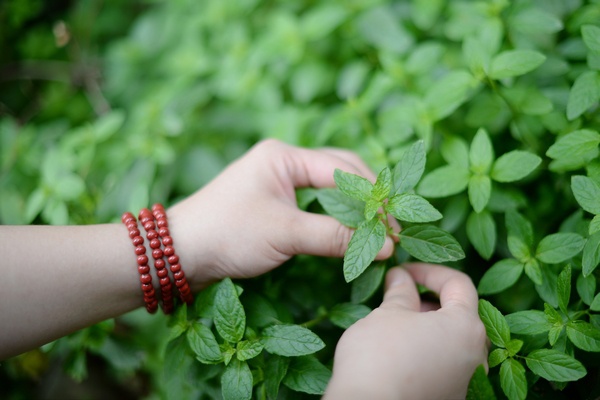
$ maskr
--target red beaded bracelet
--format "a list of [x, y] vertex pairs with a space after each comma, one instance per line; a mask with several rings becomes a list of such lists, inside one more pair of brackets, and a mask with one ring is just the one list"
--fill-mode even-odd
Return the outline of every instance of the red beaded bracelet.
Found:
[[146, 236], [149, 241], [155, 268], [158, 276], [161, 289], [162, 304], [163, 312], [166, 314], [171, 314], [174, 308], [173, 301], [172, 286], [168, 271], [164, 258], [164, 254], [161, 248], [161, 243], [158, 232], [156, 230], [154, 217], [151, 211], [144, 207], [139, 214], [139, 219], [146, 232]]
[[179, 262], [179, 258], [173, 246], [173, 240], [169, 232], [166, 212], [162, 204], [157, 203], [152, 206], [152, 211], [158, 227], [158, 234], [162, 241], [164, 247], [163, 252], [167, 259], [168, 262], [175, 281], [175, 285], [179, 291], [181, 300], [190, 305], [193, 303], [193, 296], [185, 275]]
[[132, 240], [137, 258], [138, 271], [140, 275], [141, 288], [144, 294], [144, 299], [148, 313], [155, 313], [158, 308], [158, 302], [154, 288], [152, 284], [152, 278], [148, 264], [148, 257], [145, 255], [146, 251], [143, 238], [140, 234], [135, 216], [129, 212], [125, 212], [122, 216], [122, 221], [128, 229], [129, 236]]

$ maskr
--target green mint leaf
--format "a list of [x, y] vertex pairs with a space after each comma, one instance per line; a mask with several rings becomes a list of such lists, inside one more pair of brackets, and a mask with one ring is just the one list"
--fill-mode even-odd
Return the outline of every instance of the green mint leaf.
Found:
[[571, 177], [571, 188], [576, 200], [584, 210], [593, 214], [600, 214], [600, 186], [592, 179], [586, 176], [577, 175]]
[[215, 315], [215, 302], [216, 294], [219, 288], [219, 284], [213, 284], [198, 293], [195, 303], [195, 308], [197, 315], [204, 318], [208, 318], [212, 319]]
[[488, 270], [484, 274], [479, 282], [478, 289], [479, 294], [486, 295], [499, 293], [515, 284], [523, 272], [524, 264], [514, 259], [511, 258], [498, 261]]
[[469, 200], [475, 212], [479, 213], [486, 207], [489, 201], [491, 194], [491, 187], [492, 185], [490, 177], [486, 175], [473, 175], [469, 178], [468, 185], [468, 194]]
[[543, 311], [535, 310], [525, 310], [506, 315], [505, 318], [510, 328], [511, 333], [526, 335], [536, 335], [547, 332], [551, 329], [552, 325], [548, 320], [545, 313]]
[[344, 264], [343, 268], [346, 281], [349, 282], [361, 275], [364, 271], [372, 262], [384, 244], [386, 235], [383, 223], [377, 217], [360, 224], [358, 228], [353, 234], [344, 257]]
[[[587, 276], [582, 273], [578, 277], [576, 283], [576, 289], [581, 299], [585, 304], [590, 305], [592, 303], [596, 289], [596, 278], [593, 276]], [[585, 246], [584, 248], [584, 255], [585, 253]]]
[[567, 117], [569, 120], [573, 120], [577, 118], [597, 103], [600, 97], [600, 86], [598, 80], [598, 71], [587, 71], [578, 76], [570, 90], [567, 105]]
[[469, 72], [458, 70], [449, 73], [434, 84], [430, 86], [424, 97], [424, 102], [428, 110], [428, 113], [434, 121], [438, 121], [453, 113], [457, 108], [467, 100], [472, 89], [477, 85], [477, 81]]
[[556, 233], [547, 236], [542, 239], [538, 245], [536, 252], [536, 258], [545, 263], [554, 264], [563, 262], [577, 255], [583, 248], [585, 244], [585, 239], [580, 235], [573, 233]]
[[365, 206], [364, 202], [347, 196], [338, 189], [330, 188], [319, 189], [317, 193], [317, 199], [327, 214], [333, 217], [346, 226], [354, 228], [358, 227], [359, 224], [365, 220], [364, 214]]
[[561, 137], [547, 150], [546, 155], [551, 158], [556, 159], [564, 159], [573, 160], [573, 166], [577, 166], [597, 156], [598, 152], [598, 146], [600, 143], [600, 134], [594, 130], [584, 129], [580, 129], [569, 133]]
[[530, 258], [531, 252], [528, 246], [520, 239], [514, 236], [510, 236], [507, 238], [507, 242], [510, 253], [516, 258], [522, 262], [527, 262]]
[[393, 10], [387, 6], [373, 7], [359, 16], [357, 22], [358, 34], [367, 42], [371, 44], [376, 48], [383, 51], [388, 51], [394, 54], [404, 54], [412, 45], [414, 40], [412, 36], [394, 16]]
[[554, 347], [560, 338], [564, 330], [564, 326], [553, 326], [550, 330], [548, 334], [548, 338], [549, 344], [553, 347]]
[[489, 212], [485, 210], [479, 213], [472, 212], [467, 219], [466, 230], [469, 240], [482, 258], [489, 260], [493, 253], [496, 246], [496, 225], [492, 216]]
[[471, 171], [477, 174], [488, 174], [494, 160], [494, 152], [490, 138], [486, 130], [481, 127], [477, 132], [472, 141], [469, 152], [469, 159]]
[[488, 359], [489, 368], [492, 368], [498, 365], [499, 365], [508, 358], [509, 354], [508, 350], [507, 350], [503, 348], [498, 348], [494, 350], [489, 354]]
[[590, 305], [590, 309], [593, 311], [600, 311], [600, 293], [598, 293], [594, 298], [591, 304]]
[[528, 259], [524, 264], [524, 271], [527, 276], [537, 285], [543, 285], [543, 277], [541, 269], [539, 262], [535, 259]]
[[581, 31], [584, 42], [589, 50], [593, 52], [600, 53], [600, 28], [594, 25], [584, 25], [581, 27]]
[[276, 400], [278, 396], [280, 384], [287, 373], [291, 358], [287, 357], [283, 357], [272, 355], [267, 360], [264, 371], [264, 382], [266, 395], [268, 400]]
[[479, 315], [485, 327], [488, 337], [492, 343], [499, 347], [506, 348], [510, 340], [510, 329], [504, 317], [496, 307], [486, 300], [480, 299], [478, 308], [479, 310]]
[[286, 386], [294, 391], [317, 395], [323, 394], [331, 377], [331, 371], [312, 356], [306, 356], [292, 359], [283, 382]]
[[231, 343], [236, 343], [241, 340], [244, 334], [246, 322], [246, 316], [242, 305], [239, 300], [237, 291], [233, 283], [230, 278], [225, 278], [219, 285], [218, 289], [215, 296], [215, 313], [214, 320], [216, 328], [222, 338]]
[[421, 139], [410, 146], [404, 153], [402, 157], [393, 169], [393, 187], [392, 194], [396, 194], [405, 193], [413, 189], [420, 180], [425, 168], [426, 158], [426, 153], [424, 143]]
[[600, 232], [596, 232], [588, 238], [585, 244], [583, 249], [582, 266], [582, 272], [585, 277], [589, 276], [596, 268], [600, 262]]
[[511, 358], [509, 358], [503, 362], [500, 368], [500, 384], [505, 395], [511, 400], [525, 400], [528, 390], [527, 382], [525, 374], [526, 372], [524, 367], [517, 361]]
[[262, 328], [275, 323], [279, 323], [279, 316], [273, 304], [266, 298], [255, 292], [249, 292], [244, 295], [244, 307], [246, 312], [247, 326], [253, 328]]
[[199, 361], [205, 364], [214, 364], [222, 362], [223, 360], [220, 349], [215, 337], [210, 329], [201, 323], [194, 323], [186, 332], [187, 339], [189, 346], [194, 353]]
[[589, 235], [592, 235], [598, 232], [600, 232], [600, 215], [595, 215], [593, 219], [590, 221], [589, 228]]
[[567, 325], [566, 330], [567, 336], [575, 346], [585, 351], [594, 352], [600, 352], [600, 329], [589, 323], [582, 321], [570, 321]]
[[250, 400], [252, 396], [253, 378], [251, 370], [246, 362], [233, 359], [226, 368], [221, 378], [221, 387], [223, 398], [225, 400]]
[[516, 339], [512, 339], [507, 345], [507, 349], [509, 353], [509, 356], [512, 357], [516, 355], [521, 349], [522, 348], [524, 343], [522, 340]]
[[371, 198], [366, 201], [364, 211], [364, 219], [368, 221], [368, 220], [372, 220], [375, 215], [376, 215], [379, 208], [383, 206], [383, 202], [374, 198]]
[[229, 342], [226, 341], [219, 345], [221, 353], [225, 366], [229, 365], [236, 351], [235, 348], [233, 348]]
[[368, 315], [371, 311], [370, 307], [360, 304], [345, 303], [336, 304], [330, 311], [329, 318], [333, 324], [341, 328], [345, 329], [349, 328], [352, 324]]
[[421, 225], [408, 228], [400, 232], [400, 241], [403, 248], [412, 256], [422, 261], [429, 262], [440, 262], [455, 261], [464, 258], [464, 253], [460, 245], [453, 236], [437, 227], [430, 225]]
[[584, 366], [577, 360], [570, 356], [555, 350], [545, 349], [539, 349], [528, 354], [526, 358], [526, 363], [530, 370], [541, 377], [550, 381], [560, 382], [575, 381], [581, 379], [587, 372]]
[[469, 170], [460, 166], [450, 164], [436, 169], [424, 176], [417, 188], [417, 193], [425, 197], [437, 198], [440, 197], [445, 197], [459, 193], [465, 190], [468, 184], [469, 178]]
[[334, 180], [338, 188], [346, 195], [357, 200], [366, 201], [371, 198], [371, 194], [373, 189], [373, 184], [363, 177], [336, 169], [334, 172]]
[[533, 153], [519, 150], [514, 150], [500, 156], [494, 163], [490, 175], [492, 179], [498, 182], [511, 182], [519, 180], [525, 177], [538, 167], [541, 162], [541, 158]]
[[470, 381], [467, 392], [466, 400], [495, 400], [497, 399], [493, 389], [493, 387], [486, 373], [485, 369], [483, 365], [479, 365], [476, 369]]
[[531, 223], [524, 217], [519, 213], [514, 210], [507, 210], [505, 217], [505, 223], [508, 237], [514, 237], [518, 239], [526, 245], [526, 246], [531, 247], [533, 246], [533, 229]]
[[538, 52], [530, 50], [509, 50], [500, 53], [493, 58], [491, 62], [489, 77], [493, 79], [502, 79], [522, 75], [535, 69], [541, 65], [546, 59], [544, 55]]
[[253, 358], [259, 355], [262, 351], [264, 346], [260, 341], [256, 340], [250, 340], [252, 341], [244, 340], [246, 341], [241, 341], [237, 343], [236, 350], [236, 355], [239, 361], [245, 361]]
[[444, 139], [440, 148], [440, 152], [444, 160], [449, 164], [466, 171], [468, 176], [469, 164], [469, 145], [462, 137], [451, 135], [447, 135]]
[[425, 199], [423, 197], [413, 194], [403, 193], [405, 194], [398, 194], [389, 199], [385, 209], [396, 218], [401, 221], [418, 223], [435, 221], [442, 218], [442, 214]]
[[392, 174], [390, 169], [387, 167], [380, 171], [372, 190], [371, 197], [377, 200], [382, 201], [388, 197], [392, 188]]
[[[358, 60], [346, 66], [341, 71], [337, 83], [337, 95], [342, 99], [346, 99], [355, 98], [359, 95], [365, 81], [370, 71], [368, 64], [360, 60]], [[341, 10], [334, 7], [333, 10]]]
[[568, 314], [568, 310], [567, 310], [570, 298], [571, 292], [571, 268], [568, 264], [561, 272], [558, 277], [557, 284], [557, 294], [559, 306], [560, 310], [565, 314]]
[[284, 356], [298, 356], [312, 354], [322, 349], [325, 345], [318, 336], [308, 329], [298, 325], [274, 325], [263, 330], [261, 342], [263, 343], [265, 350], [272, 354]]
[[373, 264], [366, 269], [361, 275], [352, 282], [351, 289], [351, 301], [354, 303], [361, 303], [369, 299], [381, 285], [385, 272], [385, 266], [382, 262], [377, 264]]
[[561, 316], [552, 306], [547, 303], [544, 303], [544, 314], [545, 314], [548, 321], [550, 323], [556, 326], [561, 326], [561, 328], [563, 324], [563, 320]]

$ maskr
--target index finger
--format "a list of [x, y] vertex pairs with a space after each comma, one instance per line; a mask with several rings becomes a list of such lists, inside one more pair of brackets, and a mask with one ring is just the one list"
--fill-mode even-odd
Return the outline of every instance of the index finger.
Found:
[[441, 309], [448, 308], [452, 308], [457, 306], [462, 307], [476, 314], [478, 313], [478, 298], [476, 289], [471, 279], [464, 273], [448, 267], [423, 263], [409, 263], [404, 266], [413, 277], [414, 280], [439, 294], [440, 299]]

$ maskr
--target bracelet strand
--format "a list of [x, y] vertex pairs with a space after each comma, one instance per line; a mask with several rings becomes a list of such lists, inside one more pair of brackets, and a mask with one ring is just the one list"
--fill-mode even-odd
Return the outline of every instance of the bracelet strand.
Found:
[[146, 248], [144, 245], [144, 239], [139, 231], [137, 221], [134, 215], [129, 212], [125, 212], [121, 219], [127, 228], [134, 247], [134, 251], [137, 257], [137, 267], [140, 277], [141, 288], [144, 294], [144, 301], [148, 312], [152, 314], [156, 312], [158, 308], [158, 302], [154, 288], [152, 284], [152, 278], [148, 264], [148, 257], [146, 254]]
[[152, 256], [154, 260], [154, 266], [156, 270], [161, 290], [162, 306], [163, 312], [166, 314], [171, 314], [174, 307], [173, 303], [172, 284], [169, 276], [169, 272], [164, 261], [164, 254], [156, 227], [153, 214], [149, 209], [145, 208], [140, 211], [139, 216], [140, 222], [146, 231], [146, 236], [149, 242]]
[[173, 240], [169, 232], [166, 212], [162, 204], [157, 203], [152, 206], [152, 211], [158, 227], [158, 234], [162, 241], [164, 247], [163, 252], [166, 257], [175, 282], [175, 286], [178, 288], [181, 300], [189, 305], [193, 304], [193, 296], [183, 270], [179, 261], [179, 257], [175, 252], [173, 245]]

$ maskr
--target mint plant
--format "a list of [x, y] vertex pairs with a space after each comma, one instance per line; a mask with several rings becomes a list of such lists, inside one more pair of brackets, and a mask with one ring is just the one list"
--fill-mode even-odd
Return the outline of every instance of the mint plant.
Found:
[[442, 214], [424, 198], [412, 192], [425, 170], [426, 155], [423, 141], [417, 141], [407, 150], [393, 169], [385, 168], [380, 171], [374, 184], [362, 177], [339, 170], [334, 172], [334, 179], [338, 189], [322, 189], [317, 196], [319, 201], [325, 210], [344, 224], [356, 228], [345, 252], [343, 268], [346, 281], [350, 282], [357, 278], [369, 267], [384, 244], [386, 234], [398, 237], [401, 246], [411, 255], [423, 261], [436, 262], [456, 261], [464, 258], [464, 253], [458, 242], [448, 233], [432, 225], [413, 225], [396, 234], [389, 225], [389, 218], [394, 217], [401, 223], [426, 223], [442, 219]]
[[[371, 1], [199, 1], [158, 2], [128, 8], [116, 2], [72, 4], [48, 13], [28, 0], [0, 1], [0, 224], [88, 224], [114, 222], [123, 210], [138, 210], [156, 200], [168, 205], [200, 188], [259, 139], [272, 138], [307, 147], [339, 146], [357, 152], [379, 176], [373, 184], [342, 170], [336, 173], [337, 188], [299, 191], [299, 206], [311, 212], [325, 212], [356, 231], [344, 260], [299, 256], [264, 277], [215, 285], [200, 292], [196, 304], [170, 319], [134, 313], [96, 325], [1, 364], [0, 385], [7, 398], [35, 397], [36, 392], [51, 393], [44, 376], [67, 376], [125, 390], [112, 396], [187, 399], [254, 398], [267, 399], [319, 396], [330, 376], [334, 348], [343, 331], [379, 305], [385, 270], [410, 258], [446, 263], [470, 275], [482, 299], [481, 314], [493, 344], [488, 375], [479, 368], [469, 387], [469, 399], [541, 397], [599, 398], [598, 371], [600, 228], [600, 76], [600, 5], [593, 0]], [[372, 261], [388, 235], [397, 239], [395, 255], [388, 261]], [[61, 47], [51, 27], [63, 20], [70, 35]], [[393, 234], [389, 222], [396, 218], [403, 229]], [[72, 67], [86, 79], [72, 82]], [[144, 391], [131, 383], [150, 382]]]

